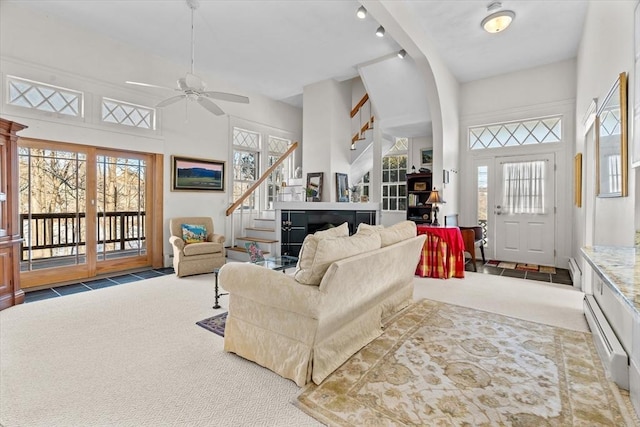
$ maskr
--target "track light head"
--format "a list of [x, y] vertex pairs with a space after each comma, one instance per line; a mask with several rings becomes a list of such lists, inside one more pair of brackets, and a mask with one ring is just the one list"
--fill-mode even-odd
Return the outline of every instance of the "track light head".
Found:
[[365, 19], [367, 15], [367, 11], [365, 7], [361, 5], [357, 10], [356, 15], [359, 19]]
[[397, 53], [397, 56], [401, 59], [403, 59], [406, 55], [407, 54], [406, 50], [402, 49]]
[[385, 31], [384, 27], [380, 25], [377, 29], [375, 34], [376, 34], [377, 37], [383, 37], [385, 33]]

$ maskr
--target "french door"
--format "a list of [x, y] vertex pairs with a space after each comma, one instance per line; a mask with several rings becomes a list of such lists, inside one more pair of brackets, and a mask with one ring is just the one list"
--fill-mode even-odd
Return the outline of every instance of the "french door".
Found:
[[520, 262], [543, 265], [554, 265], [555, 259], [555, 194], [554, 154], [533, 155], [495, 158], [496, 179], [494, 204], [495, 244], [496, 258], [503, 261]]
[[161, 265], [161, 250], [162, 192], [161, 155], [119, 151], [79, 145], [24, 139], [19, 141], [20, 201], [20, 227], [24, 241], [21, 253], [21, 285], [26, 288], [93, 277], [102, 274], [154, 265]]

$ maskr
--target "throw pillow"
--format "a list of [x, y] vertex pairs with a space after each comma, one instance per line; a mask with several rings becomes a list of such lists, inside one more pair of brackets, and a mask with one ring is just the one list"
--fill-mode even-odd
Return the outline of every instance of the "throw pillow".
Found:
[[406, 220], [408, 221], [402, 221], [391, 226], [379, 230], [381, 241], [381, 246], [385, 247], [416, 236], [417, 234], [417, 228], [415, 222]]
[[206, 241], [207, 233], [206, 227], [203, 225], [181, 224], [183, 236], [182, 237], [186, 244], [196, 243], [200, 243]]
[[375, 250], [380, 248], [380, 236], [376, 234], [361, 234], [351, 236], [327, 238], [313, 241], [313, 248], [306, 238], [300, 255], [298, 265], [294, 277], [300, 283], [310, 285], [319, 285], [324, 275], [329, 267], [333, 262], [367, 252]]
[[345, 237], [349, 235], [349, 229], [348, 224], [349, 223], [345, 222], [340, 225], [336, 227], [332, 227], [325, 230], [318, 231], [314, 233], [314, 237], [315, 236], [319, 238], [340, 237]]

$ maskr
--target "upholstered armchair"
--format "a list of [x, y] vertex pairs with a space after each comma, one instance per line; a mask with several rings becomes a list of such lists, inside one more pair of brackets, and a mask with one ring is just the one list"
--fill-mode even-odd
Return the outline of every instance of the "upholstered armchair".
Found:
[[[177, 217], [170, 220], [170, 242], [173, 247], [173, 264], [175, 272], [178, 277], [197, 274], [209, 273], [225, 264], [224, 235], [215, 234], [212, 217]], [[200, 234], [191, 232], [192, 229], [201, 230]]]

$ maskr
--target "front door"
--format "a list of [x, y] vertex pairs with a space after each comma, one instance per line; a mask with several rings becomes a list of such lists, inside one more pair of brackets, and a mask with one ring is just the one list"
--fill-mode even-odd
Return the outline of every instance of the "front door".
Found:
[[496, 258], [500, 260], [552, 266], [555, 260], [555, 214], [554, 193], [555, 159], [554, 154], [533, 155], [496, 158], [496, 183], [494, 205], [495, 242]]

